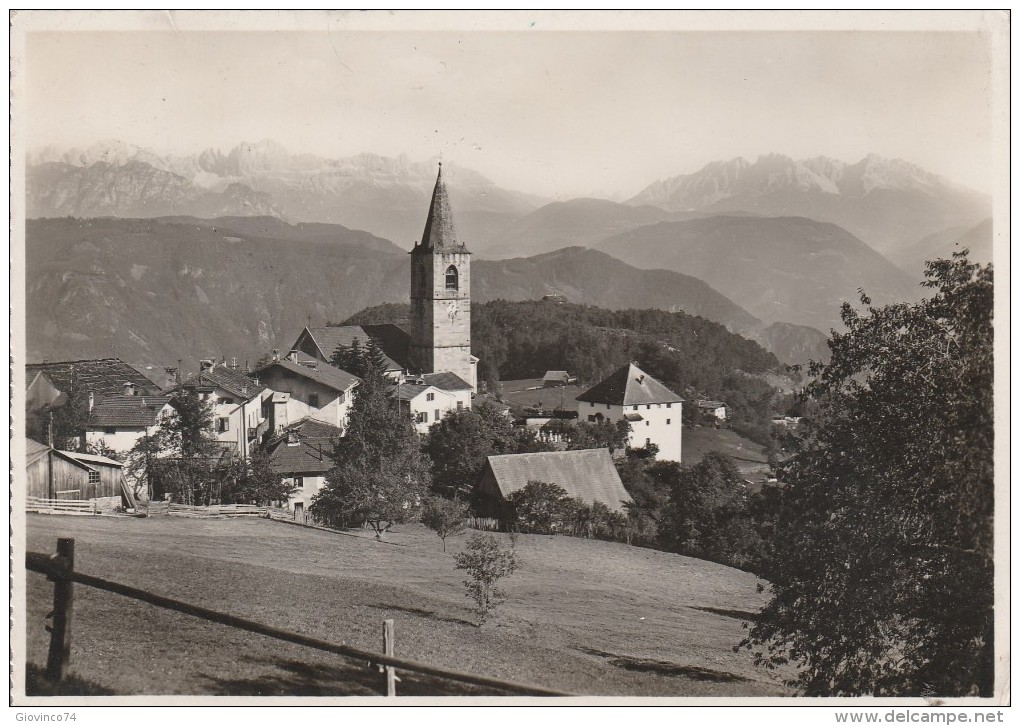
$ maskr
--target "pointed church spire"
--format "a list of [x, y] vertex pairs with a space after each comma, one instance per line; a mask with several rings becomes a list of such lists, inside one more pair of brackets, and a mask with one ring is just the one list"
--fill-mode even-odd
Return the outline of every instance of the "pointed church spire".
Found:
[[414, 252], [427, 253], [437, 251], [446, 251], [467, 252], [466, 248], [458, 239], [452, 216], [447, 189], [442, 177], [442, 162], [439, 162], [439, 170], [421, 243], [414, 248]]

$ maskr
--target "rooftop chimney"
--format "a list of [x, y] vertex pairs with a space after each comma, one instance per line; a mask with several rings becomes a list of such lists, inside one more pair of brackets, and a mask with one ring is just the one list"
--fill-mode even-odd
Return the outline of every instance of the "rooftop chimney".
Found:
[[272, 354], [272, 360], [274, 361], [278, 361], [280, 352], [279, 349], [273, 349]]
[[124, 382], [123, 385], [124, 395], [131, 396], [136, 396], [135, 385], [131, 382]]
[[288, 354], [287, 359], [292, 362], [296, 362], [297, 358], [298, 350], [293, 348]]
[[215, 363], [215, 359], [201, 359], [200, 362], [200, 366], [199, 371], [204, 372], [212, 369]]
[[95, 405], [94, 392], [90, 390], [88, 393], [88, 411], [91, 413]]

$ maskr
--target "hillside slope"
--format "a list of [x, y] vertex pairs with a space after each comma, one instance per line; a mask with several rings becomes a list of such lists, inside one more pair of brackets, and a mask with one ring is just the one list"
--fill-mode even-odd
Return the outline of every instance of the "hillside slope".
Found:
[[857, 288], [864, 288], [877, 304], [915, 299], [922, 293], [911, 277], [845, 230], [834, 225], [803, 218], [788, 217], [776, 218], [714, 217], [704, 219], [662, 223], [643, 227], [606, 239], [597, 248], [632, 265], [642, 267], [662, 267], [701, 279], [766, 323], [783, 321], [824, 331], [839, 325], [839, 309], [842, 302], [857, 302]]
[[[397, 526], [389, 539], [398, 546], [265, 520], [121, 519], [28, 515], [27, 546], [32, 551], [53, 552], [57, 536], [76, 538], [76, 570], [317, 638], [378, 652], [383, 619], [395, 620], [397, 655], [435, 665], [587, 695], [674, 696], [793, 696], [780, 682], [788, 675], [754, 667], [752, 654], [732, 649], [745, 633], [740, 623], [754, 616], [767, 599], [753, 575], [702, 560], [614, 543], [557, 536], [520, 535], [517, 548], [522, 568], [500, 583], [509, 599], [485, 627], [476, 627], [452, 554], [444, 554], [439, 539], [419, 525]], [[380, 695], [383, 676], [359, 662], [260, 637], [81, 587], [77, 590], [70, 672], [116, 694], [275, 695]], [[46, 657], [45, 613], [52, 607], [52, 584], [37, 576], [28, 577], [27, 660], [41, 667]], [[404, 672], [398, 695], [466, 695], [479, 692]], [[467, 535], [456, 535], [449, 542], [452, 552], [462, 549]]]
[[993, 256], [993, 225], [991, 219], [987, 219], [972, 228], [954, 227], [925, 237], [889, 256], [891, 260], [913, 276], [922, 279], [926, 261], [938, 258], [950, 258], [953, 253], [965, 249], [969, 250], [968, 259], [985, 264], [992, 262]]
[[498, 299], [514, 301], [539, 299], [548, 294], [559, 293], [571, 302], [591, 305], [612, 310], [631, 308], [654, 308], [664, 310], [679, 310], [721, 323], [734, 332], [749, 331], [759, 322], [753, 316], [700, 280], [683, 274], [661, 269], [640, 270], [602, 252], [578, 247], [571, 247], [531, 257], [493, 261], [480, 260], [472, 265], [472, 296], [479, 302]]

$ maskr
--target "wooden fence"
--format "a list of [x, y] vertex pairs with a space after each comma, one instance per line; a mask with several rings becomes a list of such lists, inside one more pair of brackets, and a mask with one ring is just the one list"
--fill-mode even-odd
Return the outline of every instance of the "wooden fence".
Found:
[[74, 569], [74, 539], [62, 538], [57, 541], [57, 553], [53, 555], [33, 552], [26, 553], [26, 569], [46, 575], [54, 584], [54, 602], [52, 612], [45, 617], [52, 617], [51, 636], [45, 676], [54, 683], [63, 679], [70, 661], [71, 628], [74, 597], [73, 584], [77, 583], [227, 626], [368, 663], [369, 668], [380, 668], [385, 675], [385, 688], [388, 696], [396, 696], [396, 669], [443, 678], [456, 682], [491, 688], [504, 692], [522, 695], [553, 696], [566, 696], [570, 694], [549, 689], [491, 677], [462, 672], [396, 657], [394, 652], [394, 629], [392, 620], [384, 621], [384, 653], [380, 654], [313, 638], [184, 602], [79, 572]]
[[26, 512], [49, 514], [82, 515], [94, 516], [99, 512], [96, 500], [72, 500], [50, 499], [28, 496], [26, 500]]
[[468, 528], [486, 531], [500, 531], [500, 524], [498, 519], [483, 517], [468, 517], [466, 521], [466, 525]]
[[167, 502], [152, 501], [148, 503], [146, 509], [148, 516], [170, 516], [192, 518], [258, 517], [275, 519], [294, 520], [293, 512], [276, 507], [241, 504], [196, 506]]

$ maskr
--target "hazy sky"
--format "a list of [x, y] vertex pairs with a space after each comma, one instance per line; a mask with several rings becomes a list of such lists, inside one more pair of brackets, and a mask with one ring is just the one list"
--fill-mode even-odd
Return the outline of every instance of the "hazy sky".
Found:
[[336, 157], [366, 152], [423, 159], [437, 155], [479, 171], [502, 186], [561, 198], [597, 194], [631, 196], [656, 179], [694, 171], [710, 161], [775, 152], [799, 158], [823, 155], [854, 162], [870, 152], [905, 159], [971, 187], [987, 191], [991, 155], [991, 73], [989, 37], [973, 32], [384, 32], [335, 30], [331, 32], [87, 32], [29, 33], [26, 43], [26, 146], [89, 144], [100, 139], [117, 139], [161, 152], [188, 153], [212, 146], [225, 151], [243, 140], [275, 139], [291, 150]]

